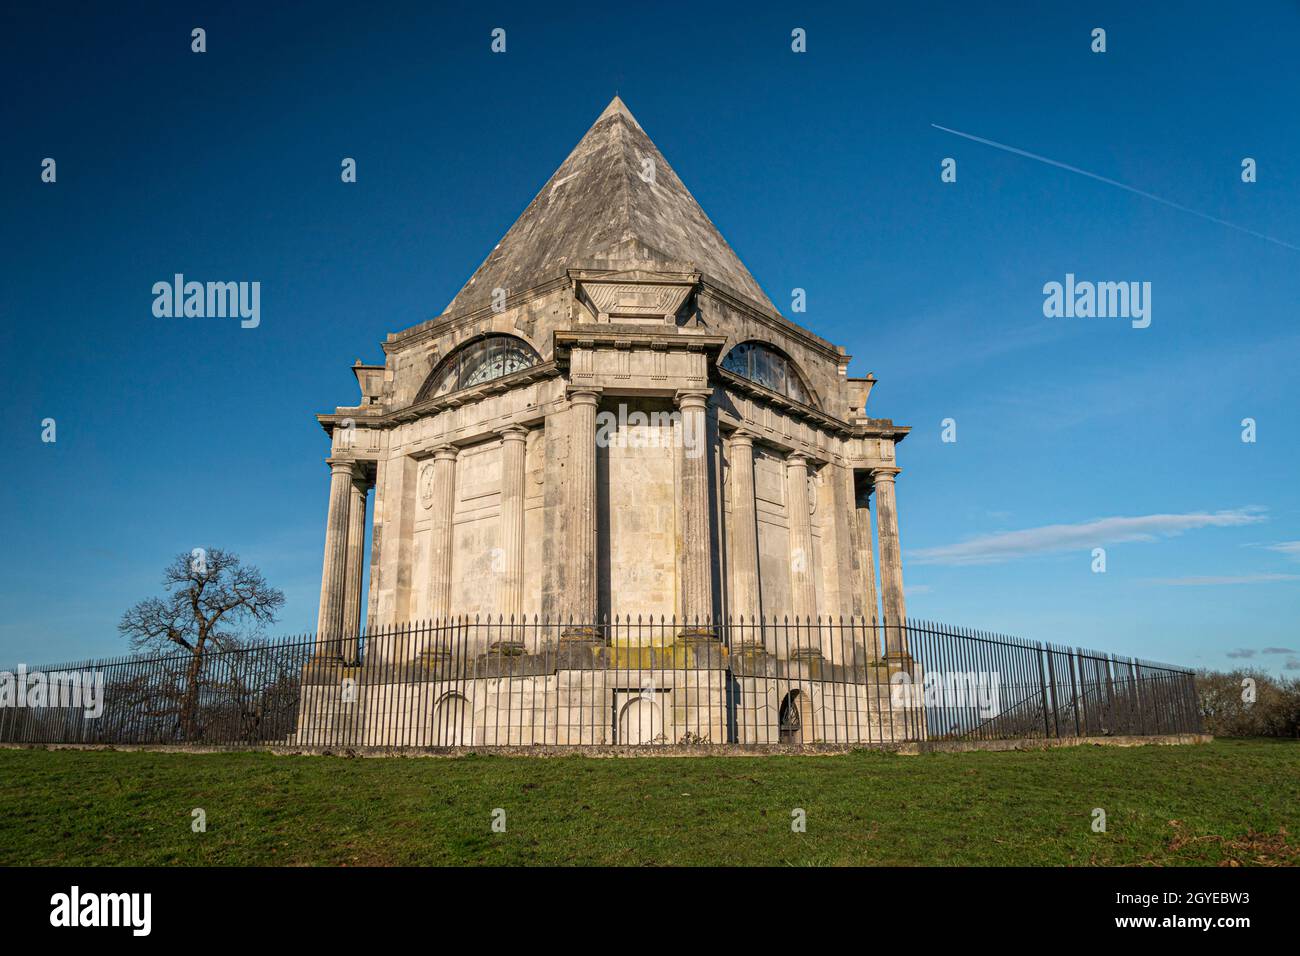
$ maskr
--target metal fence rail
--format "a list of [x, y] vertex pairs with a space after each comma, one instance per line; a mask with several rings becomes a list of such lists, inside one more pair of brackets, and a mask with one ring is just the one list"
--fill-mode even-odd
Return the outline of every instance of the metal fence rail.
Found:
[[284, 746], [327, 748], [380, 747], [641, 745], [690, 744], [788, 745], [1186, 733], [1201, 731], [1192, 671], [1146, 661], [919, 621], [889, 628], [859, 619], [700, 621], [631, 617], [595, 623], [464, 618], [402, 626], [349, 637], [298, 637], [184, 653], [18, 668], [0, 675], [9, 684], [0, 711], [0, 742]]

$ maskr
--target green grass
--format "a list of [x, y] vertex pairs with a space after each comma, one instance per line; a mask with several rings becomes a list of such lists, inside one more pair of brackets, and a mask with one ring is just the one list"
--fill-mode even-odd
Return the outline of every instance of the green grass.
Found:
[[[773, 864], [778, 865], [891, 864], [961, 865], [1300, 864], [1300, 742], [1222, 740], [1199, 746], [1119, 748], [1085, 747], [1049, 751], [902, 756], [871, 752], [816, 757], [540, 758], [473, 756], [457, 759], [290, 757], [259, 753], [213, 754], [0, 750], [0, 864], [119, 865]], [[1095, 806], [1107, 813], [1107, 833], [1094, 833], [1090, 827]], [[807, 833], [791, 832], [793, 808], [807, 811]], [[206, 810], [207, 833], [191, 832], [193, 808]], [[506, 810], [506, 833], [491, 832], [492, 809]]]

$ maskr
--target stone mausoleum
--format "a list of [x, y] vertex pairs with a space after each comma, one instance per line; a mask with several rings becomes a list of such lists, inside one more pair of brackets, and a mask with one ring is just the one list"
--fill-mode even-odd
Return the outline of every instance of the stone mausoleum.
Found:
[[[305, 675], [299, 738], [347, 723], [359, 744], [605, 743], [798, 740], [788, 728], [799, 722], [805, 740], [888, 738], [879, 690], [892, 670], [913, 666], [898, 627], [905, 615], [895, 496], [897, 446], [909, 429], [867, 414], [874, 377], [850, 378], [846, 351], [780, 314], [626, 107], [615, 98], [439, 317], [386, 337], [384, 365], [354, 365], [361, 402], [317, 417], [331, 438], [329, 502], [316, 654]], [[849, 631], [805, 624], [820, 617], [857, 622]], [[362, 589], [367, 521], [371, 531], [368, 594]], [[655, 627], [605, 625], [628, 619], [655, 620]], [[529, 627], [482, 627], [503, 618]], [[432, 628], [405, 630], [409, 622], [435, 622]]]

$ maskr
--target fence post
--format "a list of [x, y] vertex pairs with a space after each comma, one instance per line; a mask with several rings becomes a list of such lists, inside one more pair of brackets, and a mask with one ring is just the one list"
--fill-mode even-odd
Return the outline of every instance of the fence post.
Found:
[[1087, 688], [1085, 677], [1083, 653], [1081, 648], [1076, 648], [1074, 655], [1078, 673], [1078, 693], [1076, 711], [1076, 722], [1079, 727], [1079, 736], [1086, 736], [1089, 730], [1087, 704], [1086, 700]]
[[1140, 667], [1136, 658], [1129, 658], [1130, 679], [1132, 684], [1132, 693], [1133, 709], [1138, 734], [1145, 735], [1145, 720], [1141, 690]]
[[1048, 644], [1047, 655], [1047, 671], [1052, 704], [1053, 727], [1055, 731], [1055, 735], [1059, 740], [1060, 736], [1059, 716], [1060, 704], [1055, 675], [1055, 658], [1054, 653]]
[[1109, 713], [1110, 733], [1115, 735], [1118, 722], [1118, 717], [1114, 681], [1112, 675], [1112, 666], [1113, 656], [1107, 653], [1104, 662], [1104, 674], [1106, 686], [1107, 702], [1107, 709]]
[[1038, 664], [1040, 691], [1045, 733], [1045, 738], [1051, 738], [1050, 720], [1048, 714], [1048, 703], [1046, 678], [1044, 670], [1044, 649], [1042, 644], [1038, 643], [1036, 653]]

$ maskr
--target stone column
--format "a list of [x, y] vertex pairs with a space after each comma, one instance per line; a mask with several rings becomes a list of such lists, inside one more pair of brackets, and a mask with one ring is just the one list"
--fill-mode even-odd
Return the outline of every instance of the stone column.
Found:
[[445, 445], [435, 449], [433, 459], [429, 576], [427, 583], [427, 613], [432, 620], [444, 620], [451, 614], [451, 600], [454, 515], [456, 496], [456, 461], [460, 450], [453, 446]]
[[570, 414], [571, 464], [568, 522], [569, 554], [565, 557], [570, 604], [571, 625], [562, 635], [563, 639], [592, 640], [601, 637], [598, 625], [597, 480], [596, 416], [601, 394], [598, 388], [582, 387], [570, 391], [571, 410]]
[[501, 545], [504, 561], [504, 570], [501, 592], [500, 611], [507, 620], [522, 621], [523, 611], [525, 460], [527, 429], [514, 424], [498, 432], [502, 440], [501, 465]]
[[907, 653], [906, 639], [902, 628], [906, 621], [900, 548], [898, 534], [895, 495], [895, 476], [900, 472], [898, 468], [873, 469], [872, 477], [876, 499], [877, 532], [880, 554], [881, 600], [886, 636], [885, 654], [887, 658], [905, 657]]
[[367, 484], [359, 477], [355, 477], [351, 489], [348, 517], [346, 548], [346, 566], [343, 602], [343, 619], [341, 653], [346, 662], [355, 662], [358, 658], [361, 616], [365, 531], [367, 504]]
[[[372, 538], [379, 553], [377, 599], [367, 611], [371, 623], [391, 631], [412, 618], [412, 605], [424, 596], [426, 581], [414, 576], [414, 528], [417, 512], [422, 510], [420, 479], [424, 463], [400, 451], [381, 464], [382, 478], [375, 495], [373, 516], [371, 520]], [[396, 653], [396, 638], [390, 637], [374, 646], [387, 659]]]
[[786, 459], [787, 516], [789, 525], [792, 608], [797, 621], [798, 646], [790, 651], [797, 656], [814, 656], [819, 654], [814, 628], [806, 625], [817, 615], [808, 484], [809, 471], [807, 456], [794, 451]]
[[317, 658], [338, 659], [341, 655], [341, 635], [343, 624], [348, 549], [347, 542], [354, 469], [354, 463], [348, 460], [330, 458], [327, 462], [331, 468], [331, 480], [315, 652]]
[[[753, 435], [739, 430], [734, 432], [729, 443], [732, 505], [731, 512], [732, 573], [734, 590], [732, 605], [737, 618], [743, 617], [746, 624], [754, 622], [761, 613], [760, 577], [754, 471]], [[746, 643], [762, 643], [760, 632], [746, 629], [742, 638]]]
[[869, 491], [856, 500], [854, 511], [852, 531], [854, 546], [858, 556], [860, 575], [858, 586], [862, 589], [863, 615], [867, 631], [868, 659], [876, 659], [879, 654], [878, 637], [875, 627], [879, 621], [879, 605], [877, 592], [872, 520]]
[[713, 613], [712, 566], [713, 559], [709, 500], [707, 405], [712, 391], [703, 389], [682, 389], [677, 392], [676, 398], [681, 417], [682, 446], [677, 454], [681, 508], [681, 552], [679, 557], [680, 608], [684, 633], [693, 636], [712, 636], [711, 622]]

